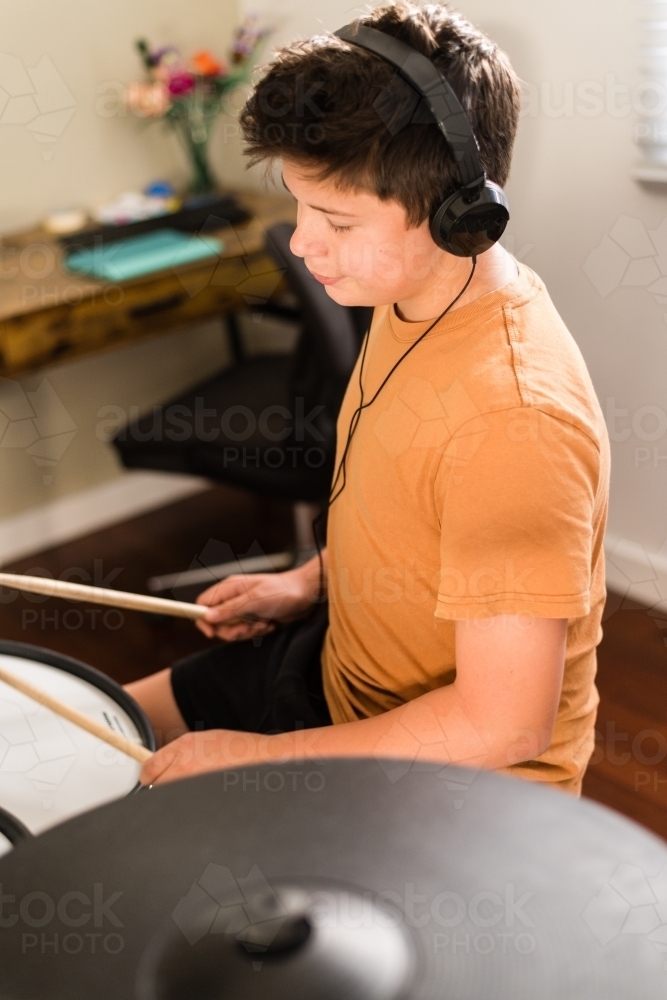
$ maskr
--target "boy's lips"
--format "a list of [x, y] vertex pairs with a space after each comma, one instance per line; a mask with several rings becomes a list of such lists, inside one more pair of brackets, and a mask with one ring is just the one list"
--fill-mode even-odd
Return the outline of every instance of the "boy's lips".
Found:
[[336, 277], [328, 277], [317, 273], [313, 271], [310, 271], [314, 278], [323, 284], [328, 285], [333, 284], [341, 280], [342, 280], [342, 276]]

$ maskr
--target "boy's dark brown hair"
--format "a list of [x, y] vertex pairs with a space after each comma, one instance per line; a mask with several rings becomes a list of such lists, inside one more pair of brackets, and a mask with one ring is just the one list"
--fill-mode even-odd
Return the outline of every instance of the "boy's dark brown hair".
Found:
[[[408, 226], [417, 226], [427, 218], [439, 199], [459, 184], [458, 169], [445, 140], [430, 114], [414, 116], [415, 94], [389, 63], [372, 53], [327, 34], [292, 43], [278, 51], [239, 116], [250, 166], [265, 160], [268, 168], [275, 157], [294, 161], [319, 180], [332, 179], [341, 190], [369, 190], [382, 200], [395, 200], [405, 208]], [[402, 40], [430, 58], [452, 86], [473, 126], [488, 179], [504, 187], [508, 177], [520, 110], [520, 85], [506, 55], [478, 29], [446, 5], [423, 5], [400, 0], [371, 9], [354, 22], [377, 28]]]

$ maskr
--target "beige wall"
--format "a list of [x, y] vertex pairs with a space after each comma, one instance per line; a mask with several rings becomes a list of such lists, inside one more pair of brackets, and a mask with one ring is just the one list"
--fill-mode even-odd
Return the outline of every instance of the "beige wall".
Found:
[[542, 277], [586, 357], [603, 409], [624, 411], [609, 419], [613, 462], [609, 532], [611, 549], [619, 538], [635, 547], [633, 575], [647, 582], [667, 573], [666, 551], [656, 558], [667, 539], [667, 279], [658, 296], [660, 273], [667, 274], [667, 234], [656, 236], [653, 248], [649, 236], [667, 217], [667, 185], [647, 187], [632, 179], [632, 168], [641, 158], [633, 137], [641, 104], [639, 19], [649, 14], [631, 0], [563, 0], [558, 4], [535, 3], [528, 0], [460, 0], [460, 7], [505, 46], [522, 78], [530, 83], [531, 100], [523, 119], [509, 194], [513, 213], [510, 228], [513, 245]]
[[[34, 223], [55, 207], [73, 205], [87, 208], [129, 188], [138, 188], [159, 176], [178, 183], [187, 180], [187, 165], [175, 138], [159, 124], [148, 127], [127, 115], [115, 98], [123, 84], [139, 76], [140, 66], [132, 43], [143, 35], [153, 44], [175, 43], [187, 53], [203, 46], [223, 55], [240, 14], [235, 0], [198, 0], [191, 5], [169, 0], [3, 0], [0, 51], [0, 85], [26, 89], [20, 73], [39, 67], [51, 77], [37, 93], [41, 111], [51, 116], [19, 124], [3, 123], [0, 108], [0, 234]], [[0, 519], [117, 478], [121, 473], [114, 451], [103, 440], [98, 413], [104, 405], [143, 410], [206, 377], [227, 360], [227, 345], [218, 323], [210, 323], [130, 347], [110, 351], [82, 361], [50, 367], [14, 382], [0, 382]], [[39, 419], [45, 404], [32, 405], [45, 378], [54, 393], [40, 433], [72, 435], [56, 465], [43, 466], [25, 447], [8, 447], [2, 413], [16, 413], [16, 405], [31, 407]], [[222, 118], [212, 142], [212, 160], [221, 184], [257, 183], [256, 177], [246, 173], [233, 117]], [[256, 347], [289, 344], [290, 332], [264, 322], [250, 325], [248, 343]], [[275, 41], [300, 30], [289, 11], [266, 6], [266, 19], [281, 23]], [[305, 17], [305, 31], [318, 30], [314, 18]], [[231, 99], [236, 108], [244, 102], [242, 92]], [[52, 141], [39, 141], [50, 131]]]
[[[505, 48], [526, 85], [527, 96], [509, 189], [512, 214], [506, 244], [545, 279], [553, 298], [582, 349], [605, 411], [620, 410], [611, 420], [613, 467], [609, 533], [612, 546], [620, 538], [634, 547], [634, 576], [645, 581], [664, 576], [664, 595], [667, 599], [667, 276], [655, 285], [667, 271], [667, 221], [653, 248], [648, 235], [667, 219], [667, 185], [647, 187], [632, 180], [632, 167], [641, 159], [633, 138], [638, 117], [632, 103], [641, 104], [639, 19], [650, 14], [633, 0], [562, 0], [558, 4], [523, 0], [453, 0], [457, 7]], [[285, 18], [284, 37], [338, 27], [353, 16], [354, 9], [334, 0], [325, 0], [316, 7], [277, 0]]]
[[[142, 411], [195, 383], [226, 362], [227, 346], [219, 323], [215, 322], [90, 357], [73, 364], [55, 366], [25, 377], [18, 382], [36, 414], [42, 443], [59, 434], [72, 436], [63, 454], [52, 464], [45, 464], [25, 447], [8, 447], [6, 435], [0, 442], [0, 475], [3, 486], [0, 492], [0, 516], [8, 515], [114, 478], [121, 472], [114, 450], [106, 442], [108, 423], [103, 423], [106, 414], [123, 412], [130, 416], [131, 408], [139, 406]], [[12, 415], [12, 402], [16, 397], [16, 383], [0, 383], [0, 410]], [[31, 394], [39, 391], [46, 379], [50, 391], [45, 403]]]
[[[224, 54], [238, 16], [235, 0], [197, 0], [195, 7], [171, 0], [3, 0], [0, 50], [11, 59], [0, 59], [0, 86], [21, 88], [20, 67], [31, 70], [49, 60], [56, 75], [36, 94], [45, 113], [60, 112], [60, 116], [19, 124], [0, 123], [0, 233], [33, 223], [55, 206], [90, 205], [162, 175], [179, 182], [186, 179], [186, 163], [174, 137], [157, 124], [149, 128], [119, 112], [110, 100], [120, 84], [139, 76], [140, 67], [132, 43], [143, 34], [154, 44], [175, 42], [187, 52], [204, 45]], [[194, 383], [225, 363], [227, 346], [218, 322], [70, 363], [51, 367], [15, 382], [0, 382], [0, 411], [15, 415], [18, 407], [36, 403], [34, 393], [46, 379], [56, 397], [34, 406], [42, 436], [75, 432], [55, 466], [44, 466], [24, 447], [13, 447], [5, 435], [0, 442], [0, 518], [117, 477], [121, 473], [115, 455], [102, 438], [98, 413], [103, 405], [144, 409]], [[220, 178], [227, 180], [227, 157], [216, 155]], [[37, 141], [34, 130], [42, 137], [50, 128], [53, 142]]]
[[[459, 7], [505, 47], [529, 88], [531, 99], [523, 119], [510, 189], [512, 216], [507, 245], [541, 274], [585, 355], [603, 406], [612, 398], [618, 411], [614, 424], [611, 533], [655, 554], [667, 540], [667, 443], [667, 289], [662, 300], [646, 284], [655, 267], [667, 270], [667, 239], [652, 257], [646, 234], [667, 218], [667, 188], [644, 188], [630, 177], [638, 155], [633, 139], [636, 113], [625, 108], [638, 81], [638, 6], [631, 0], [565, 0], [555, 5], [528, 0], [459, 0]], [[169, 138], [153, 133], [130, 139], [131, 121], [98, 118], [92, 109], [98, 82], [129, 78], [137, 70], [129, 42], [141, 29], [155, 39], [225, 41], [225, 18], [219, 5], [198, 0], [196, 18], [172, 2], [109, 2], [4, 0], [4, 47], [33, 66], [46, 51], [67, 80], [77, 100], [77, 113], [54, 145], [52, 159], [42, 160], [42, 149], [25, 130], [0, 126], [3, 180], [0, 186], [0, 218], [28, 218], [50, 205], [101, 194], [183, 167]], [[279, 40], [335, 28], [353, 17], [356, 8], [338, 0], [325, 0], [314, 8], [300, 0], [261, 0], [280, 22]], [[106, 397], [126, 398], [124, 353], [120, 352], [62, 370], [59, 385], [65, 403], [75, 407], [81, 372], [95, 372]], [[72, 470], [62, 472], [61, 489], [87, 477], [113, 474], [90, 429], [92, 407], [81, 419], [81, 443], [70, 445]], [[161, 377], [177, 381], [178, 359], [147, 345], [135, 355], [134, 398], [150, 400]], [[244, 176], [236, 138], [218, 133], [216, 157], [222, 179], [232, 181]], [[18, 475], [4, 507], [38, 501], [39, 488]], [[204, 333], [199, 356], [205, 369], [212, 341]], [[601, 107], [585, 98], [602, 86]], [[0, 452], [0, 476], [6, 460]]]
[[[0, 232], [38, 220], [50, 208], [65, 205], [92, 205], [125, 189], [140, 186], [160, 175], [174, 180], [185, 179], [185, 163], [175, 138], [158, 123], [149, 126], [126, 115], [113, 98], [121, 85], [142, 75], [134, 44], [135, 39], [144, 35], [153, 44], [175, 43], [187, 53], [203, 46], [224, 54], [238, 16], [236, 0], [197, 0], [192, 6], [177, 0], [3, 0], [0, 51], [18, 62], [25, 70], [36, 68], [45, 58], [51, 62], [53, 75], [35, 97], [49, 102], [46, 112], [62, 111], [61, 117], [43, 123], [9, 124], [0, 121]], [[12, 77], [20, 87], [18, 64], [0, 63], [0, 87]], [[51, 128], [52, 143], [35, 139]]]

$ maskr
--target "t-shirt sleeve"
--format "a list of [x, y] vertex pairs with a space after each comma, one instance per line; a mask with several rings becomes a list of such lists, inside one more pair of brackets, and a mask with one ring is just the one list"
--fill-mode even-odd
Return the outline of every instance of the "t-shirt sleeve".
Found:
[[435, 501], [441, 523], [440, 576], [435, 616], [449, 620], [503, 614], [572, 618], [589, 614], [594, 514], [600, 472], [599, 447], [586, 433], [566, 421], [527, 406], [490, 413], [466, 423], [449, 441], [441, 460], [435, 482]]

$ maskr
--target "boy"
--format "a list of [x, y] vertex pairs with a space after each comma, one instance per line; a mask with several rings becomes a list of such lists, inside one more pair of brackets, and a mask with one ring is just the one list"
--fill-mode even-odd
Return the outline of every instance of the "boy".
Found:
[[[338, 304], [375, 306], [371, 328], [345, 397], [338, 422], [338, 452], [324, 557], [284, 574], [228, 578], [198, 597], [210, 609], [200, 626], [207, 636], [227, 642], [129, 687], [158, 729], [172, 739], [144, 768], [143, 782], [168, 780], [209, 769], [320, 756], [389, 756], [440, 766], [457, 762], [501, 770], [578, 794], [592, 747], [596, 706], [595, 655], [604, 600], [603, 538], [608, 494], [608, 444], [603, 419], [583, 360], [538, 277], [496, 244], [473, 261], [438, 248], [430, 234], [429, 217], [443, 197], [462, 183], [454, 157], [432, 117], [412, 114], [414, 95], [388, 61], [328, 34], [280, 51], [240, 115], [251, 161], [281, 162], [283, 182], [298, 202], [298, 223], [290, 246]], [[374, 10], [356, 21], [392, 35], [428, 56], [453, 87], [473, 127], [487, 179], [505, 185], [519, 116], [519, 84], [504, 54], [461, 16], [440, 5], [421, 7], [401, 1]], [[320, 596], [328, 594], [328, 623]]]

